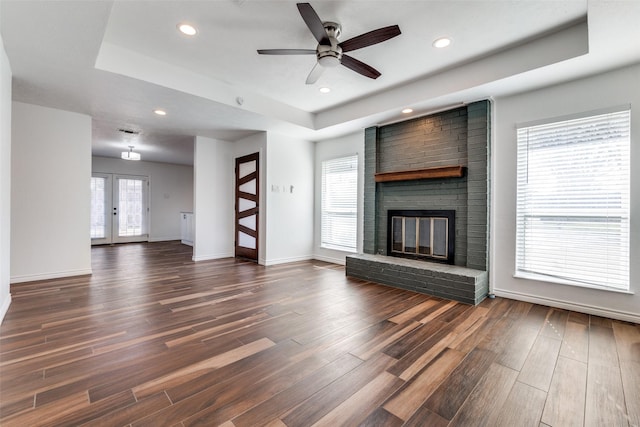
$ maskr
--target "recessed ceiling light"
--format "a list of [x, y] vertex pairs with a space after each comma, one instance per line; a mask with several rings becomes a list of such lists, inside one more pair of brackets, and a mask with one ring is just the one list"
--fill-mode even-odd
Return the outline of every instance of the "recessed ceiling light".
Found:
[[167, 112], [164, 110], [160, 109], [156, 109], [153, 111], [156, 115], [165, 116], [167, 115]]
[[332, 90], [330, 88], [326, 87], [322, 87], [318, 90], [322, 93], [328, 93]]
[[413, 112], [413, 109], [409, 108], [406, 108], [402, 110], [403, 115], [404, 114], [408, 114]]
[[183, 23], [181, 23], [177, 25], [178, 30], [182, 33], [189, 36], [193, 36], [197, 33], [197, 29], [193, 26], [189, 24]]
[[446, 37], [442, 37], [435, 40], [434, 39], [433, 45], [434, 47], [439, 48], [443, 48], [449, 46], [451, 43], [451, 39], [450, 39]]

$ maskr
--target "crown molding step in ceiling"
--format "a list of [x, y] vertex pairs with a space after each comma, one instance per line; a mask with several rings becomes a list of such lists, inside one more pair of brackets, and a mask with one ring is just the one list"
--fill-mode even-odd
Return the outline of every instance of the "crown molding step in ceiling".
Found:
[[[401, 110], [411, 105], [414, 117], [451, 105], [510, 95], [588, 76], [640, 62], [640, 50], [634, 40], [640, 40], [640, 1], [596, 2], [583, 0], [499, 2], [491, 0], [441, 2], [400, 0], [365, 2], [352, 0], [297, 3], [290, 1], [233, 1], [189, 2], [173, 0], [158, 2], [136, 1], [7, 1], [0, 2], [2, 39], [13, 73], [12, 100], [89, 115], [93, 120], [92, 150], [95, 155], [119, 158], [129, 145], [117, 129], [132, 128], [142, 131], [135, 143], [147, 161], [193, 164], [193, 137], [200, 136], [233, 142], [259, 132], [270, 132], [310, 141], [320, 141], [357, 132], [369, 127], [402, 119]], [[160, 107], [169, 113], [160, 119], [152, 111]], [[450, 45], [441, 48], [435, 41], [448, 38]], [[184, 23], [190, 25], [187, 35], [179, 30]], [[331, 88], [330, 93], [320, 93], [319, 88]]]

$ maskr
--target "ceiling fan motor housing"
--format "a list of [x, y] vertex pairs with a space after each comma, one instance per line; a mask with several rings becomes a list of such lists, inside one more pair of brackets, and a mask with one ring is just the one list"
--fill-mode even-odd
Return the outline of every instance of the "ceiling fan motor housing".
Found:
[[318, 44], [316, 51], [317, 59], [320, 65], [324, 67], [335, 67], [339, 65], [342, 57], [342, 50], [337, 39], [341, 33], [341, 28], [340, 24], [333, 22], [324, 22], [323, 25], [327, 33], [328, 39], [330, 43], [329, 45], [323, 44]]

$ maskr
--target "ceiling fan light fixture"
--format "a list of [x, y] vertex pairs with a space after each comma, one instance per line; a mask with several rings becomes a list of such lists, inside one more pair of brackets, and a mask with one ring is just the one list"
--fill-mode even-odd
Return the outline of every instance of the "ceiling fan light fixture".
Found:
[[121, 158], [125, 160], [128, 160], [137, 161], [141, 160], [141, 156], [140, 153], [134, 152], [133, 151], [134, 146], [129, 146], [129, 151], [125, 151], [121, 152]]
[[446, 37], [440, 37], [440, 38], [435, 39], [432, 45], [436, 48], [444, 48], [450, 45], [452, 41], [450, 38]]
[[194, 36], [197, 34], [197, 30], [193, 25], [185, 23], [181, 23], [177, 24], [177, 29], [183, 34], [189, 36]]
[[328, 68], [336, 67], [341, 64], [342, 53], [342, 49], [336, 44], [332, 45], [319, 45], [317, 49], [317, 59], [319, 64], [323, 67]]
[[326, 68], [329, 68], [336, 67], [340, 64], [340, 60], [334, 56], [325, 56], [318, 58], [318, 63], [322, 66]]

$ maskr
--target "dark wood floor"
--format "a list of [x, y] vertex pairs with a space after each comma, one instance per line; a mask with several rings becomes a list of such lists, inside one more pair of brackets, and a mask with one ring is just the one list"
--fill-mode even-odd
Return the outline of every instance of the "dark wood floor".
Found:
[[94, 276], [43, 281], [12, 286], [13, 302], [0, 329], [0, 425], [5, 426], [123, 426], [308, 426], [312, 425], [425, 426], [638, 426], [640, 422], [640, 326], [506, 299], [486, 300], [476, 307], [346, 278], [342, 267], [320, 262], [303, 262], [267, 268], [232, 259], [191, 263], [191, 248], [172, 242], [98, 247], [92, 250]]

